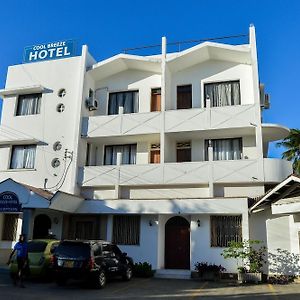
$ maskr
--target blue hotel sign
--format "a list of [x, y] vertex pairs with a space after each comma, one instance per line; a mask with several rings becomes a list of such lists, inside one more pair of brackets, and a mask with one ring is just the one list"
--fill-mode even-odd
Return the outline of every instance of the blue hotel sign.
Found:
[[0, 194], [0, 212], [21, 212], [22, 210], [21, 203], [20, 205], [19, 200], [16, 194], [12, 192], [7, 191]]
[[64, 41], [60, 41], [48, 43], [39, 44], [27, 47], [24, 48], [23, 62], [26, 63], [36, 62], [45, 60], [49, 60], [65, 58], [75, 56], [76, 49], [75, 40], [66, 40]]

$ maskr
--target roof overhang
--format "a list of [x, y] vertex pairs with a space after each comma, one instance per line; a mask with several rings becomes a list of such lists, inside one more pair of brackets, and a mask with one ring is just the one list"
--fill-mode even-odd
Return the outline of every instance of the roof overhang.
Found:
[[31, 86], [24, 86], [11, 88], [1, 89], [0, 92], [0, 96], [4, 97], [6, 96], [10, 96], [22, 94], [41, 93], [46, 89], [43, 86], [39, 85], [33, 85]]
[[171, 72], [176, 72], [190, 67], [197, 64], [202, 63], [209, 60], [218, 60], [231, 62], [241, 64], [251, 64], [251, 54], [249, 45], [228, 45], [210, 42], [205, 42], [195, 46], [171, 56], [167, 59], [167, 63], [168, 67]]
[[300, 196], [298, 196], [296, 197], [288, 198], [280, 200], [273, 204], [272, 203], [271, 209], [272, 207], [272, 214], [291, 214], [300, 213]]
[[236, 214], [241, 214], [247, 212], [248, 202], [247, 204], [248, 198], [227, 198], [225, 202], [223, 197], [219, 199], [178, 199], [138, 200], [130, 200], [126, 199], [114, 200], [84, 200], [75, 212], [79, 214], [93, 214], [97, 213], [106, 214], [181, 214], [229, 214], [227, 213]]
[[137, 55], [120, 54], [108, 59], [98, 63], [92, 66], [92, 69], [87, 72], [92, 76], [94, 80], [99, 81], [119, 73], [123, 71], [130, 70], [130, 69], [144, 71], [161, 74], [161, 61], [159, 58], [136, 56]]
[[283, 139], [289, 135], [290, 131], [290, 129], [284, 126], [278, 124], [264, 123], [262, 125], [262, 132], [263, 140], [264, 142], [268, 142], [277, 141]]
[[51, 203], [49, 207], [49, 209], [70, 213], [74, 213], [78, 208], [84, 200], [84, 198], [71, 194], [59, 191], [55, 193], [55, 194], [51, 199]]
[[5, 125], [6, 124], [1, 124], [0, 127], [0, 145], [22, 145], [27, 144], [25, 145], [33, 144], [37, 144], [41, 142], [41, 141], [35, 138], [24, 133], [18, 131], [12, 128]]
[[289, 198], [297, 197], [300, 196], [300, 177], [299, 177], [295, 175], [290, 175], [289, 177], [284, 180], [272, 189], [269, 191], [258, 201], [251, 207], [250, 207], [249, 211], [253, 213], [258, 212], [270, 207], [273, 204], [282, 199]]

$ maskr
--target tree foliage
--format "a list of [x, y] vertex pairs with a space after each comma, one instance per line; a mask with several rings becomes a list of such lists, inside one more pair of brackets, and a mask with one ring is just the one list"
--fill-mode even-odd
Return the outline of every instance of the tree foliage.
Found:
[[293, 169], [295, 173], [300, 175], [300, 129], [291, 129], [290, 132], [289, 136], [288, 136], [280, 142], [276, 143], [278, 147], [283, 147], [287, 149], [286, 151], [282, 153], [282, 158], [284, 158], [288, 160], [293, 162]]

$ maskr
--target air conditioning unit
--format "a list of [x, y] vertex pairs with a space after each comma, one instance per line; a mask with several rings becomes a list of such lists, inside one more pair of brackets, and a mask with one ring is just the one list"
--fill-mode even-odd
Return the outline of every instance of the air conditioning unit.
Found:
[[90, 97], [86, 99], [86, 105], [89, 110], [90, 111], [97, 110], [98, 108], [98, 103], [97, 99], [94, 98], [94, 97]]

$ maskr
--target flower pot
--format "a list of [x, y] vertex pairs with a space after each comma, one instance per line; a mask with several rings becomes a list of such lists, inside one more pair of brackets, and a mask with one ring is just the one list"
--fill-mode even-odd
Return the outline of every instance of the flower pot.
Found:
[[238, 273], [238, 282], [242, 283], [253, 282], [257, 283], [262, 281], [262, 273]]
[[200, 280], [207, 281], [216, 281], [220, 279], [220, 274], [219, 272], [209, 271], [204, 271], [206, 272], [203, 272], [198, 276], [202, 279]]

